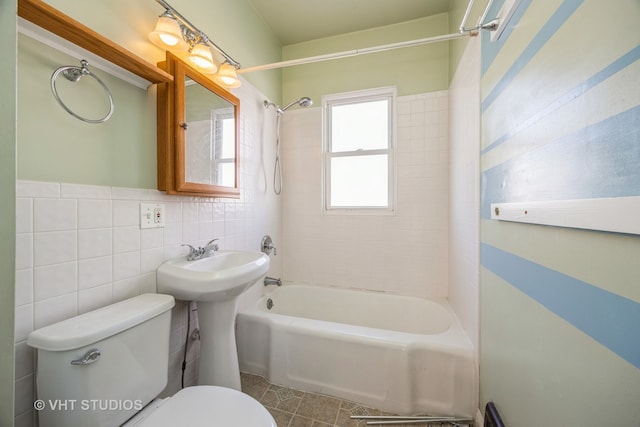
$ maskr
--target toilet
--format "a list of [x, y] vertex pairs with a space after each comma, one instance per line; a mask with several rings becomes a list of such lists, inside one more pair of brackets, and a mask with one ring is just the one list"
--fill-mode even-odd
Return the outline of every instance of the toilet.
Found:
[[172, 427], [186, 425], [193, 427], [206, 426], [235, 427], [277, 427], [274, 419], [262, 405], [251, 397], [237, 390], [215, 386], [196, 386], [184, 388], [169, 398], [161, 399], [157, 397], [167, 384], [168, 376], [170, 322], [174, 300], [173, 296], [158, 294], [143, 294], [36, 330], [29, 334], [27, 344], [37, 349], [37, 371], [36, 375], [37, 399], [33, 406], [38, 410], [39, 427]]

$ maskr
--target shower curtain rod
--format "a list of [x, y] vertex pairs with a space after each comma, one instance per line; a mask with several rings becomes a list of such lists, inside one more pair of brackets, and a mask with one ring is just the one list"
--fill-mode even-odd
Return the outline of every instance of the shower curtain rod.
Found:
[[374, 53], [401, 48], [450, 40], [467, 36], [469, 33], [454, 33], [452, 34], [444, 35], [421, 39], [378, 46], [351, 50], [328, 54], [309, 57], [290, 60], [257, 66], [238, 69], [238, 73], [245, 73], [305, 64], [345, 58], [355, 56]]
[[389, 44], [366, 48], [356, 49], [334, 53], [289, 60], [239, 69], [237, 73], [246, 73], [273, 69], [338, 59], [386, 51], [401, 48], [409, 47], [446, 41], [469, 36], [473, 37], [478, 35], [478, 30], [483, 29], [494, 31], [497, 27], [497, 18], [485, 24], [482, 24], [493, 1], [489, 0], [480, 19], [476, 27], [471, 29], [466, 29], [464, 26], [467, 20], [473, 4], [475, 0], [469, 0], [469, 2], [460, 26], [460, 31], [455, 33], [408, 41]]

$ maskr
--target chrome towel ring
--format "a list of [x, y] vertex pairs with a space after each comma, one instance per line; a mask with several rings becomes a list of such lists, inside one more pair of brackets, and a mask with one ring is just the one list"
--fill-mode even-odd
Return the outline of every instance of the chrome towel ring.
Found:
[[[91, 72], [88, 68], [88, 62], [85, 60], [81, 60], [81, 67], [75, 66], [64, 66], [59, 68], [52, 74], [51, 81], [51, 88], [55, 98], [59, 105], [64, 108], [65, 111], [82, 121], [94, 124], [106, 122], [111, 116], [114, 110], [114, 104], [112, 95], [107, 86], [103, 83], [101, 79]], [[109, 104], [109, 111], [104, 117], [96, 119], [91, 119], [83, 117], [73, 111], [61, 100], [56, 87], [56, 80], [61, 73], [68, 81], [77, 82], [84, 76], [89, 76], [95, 79], [102, 87], [108, 96]]]

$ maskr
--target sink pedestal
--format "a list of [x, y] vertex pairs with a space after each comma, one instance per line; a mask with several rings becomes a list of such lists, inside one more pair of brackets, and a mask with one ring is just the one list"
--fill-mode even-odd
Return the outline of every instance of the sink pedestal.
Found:
[[157, 268], [157, 289], [159, 293], [166, 293], [184, 301], [197, 301], [201, 346], [198, 383], [202, 385], [216, 385], [241, 390], [240, 377], [235, 336], [235, 321], [237, 309], [237, 297], [268, 272], [270, 263], [267, 254], [255, 251], [218, 251], [213, 255], [193, 260], [188, 257], [179, 257], [164, 262]]
[[197, 301], [197, 305], [200, 333], [201, 347], [198, 382], [199, 385], [215, 385], [241, 390], [239, 365], [235, 335], [235, 319], [237, 311], [237, 298], [215, 301]]

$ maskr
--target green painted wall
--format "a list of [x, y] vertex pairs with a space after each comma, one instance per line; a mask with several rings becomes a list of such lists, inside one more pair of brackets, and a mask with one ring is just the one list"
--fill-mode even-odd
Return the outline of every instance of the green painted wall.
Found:
[[[449, 81], [449, 50], [448, 43], [437, 43], [378, 53], [285, 68], [283, 72], [283, 98], [285, 103], [302, 96], [310, 96], [318, 106], [321, 95], [385, 86], [397, 86], [399, 96], [447, 89]], [[294, 59], [370, 47], [446, 34], [448, 30], [448, 16], [446, 13], [431, 17], [332, 37], [325, 38], [283, 47], [283, 60]]]
[[[156, 188], [156, 99], [154, 86], [145, 91], [98, 70], [94, 70], [112, 91], [116, 110], [110, 120], [102, 124], [87, 124], [71, 116], [58, 105], [52, 95], [50, 87], [50, 76], [60, 65], [78, 65], [78, 60], [20, 35], [18, 51], [18, 179], [143, 188]], [[281, 57], [280, 45], [273, 34], [257, 16], [247, 1], [183, 1], [170, 2], [177, 10], [210, 36], [235, 59], [247, 66], [279, 61]], [[146, 35], [153, 29], [156, 18], [164, 9], [154, 1], [123, 3], [117, 0], [73, 1], [53, 1], [47, 2], [82, 23], [152, 63], [164, 60], [164, 53], [149, 42]], [[92, 87], [79, 89], [66, 84], [63, 99], [79, 113], [100, 111], [93, 100], [104, 95], [96, 92], [91, 96]], [[281, 72], [277, 70], [245, 77], [250, 83], [273, 99], [281, 99]], [[96, 118], [102, 114], [90, 114]]]
[[[490, 220], [491, 203], [640, 196], [640, 32], [636, 29], [640, 16], [640, 3], [636, 0], [620, 0], [613, 3], [596, 0], [524, 0], [502, 38], [496, 44], [482, 38], [481, 270], [480, 333], [481, 405], [494, 400], [507, 426], [561, 426], [638, 425], [640, 415], [640, 236]], [[497, 0], [492, 7], [497, 11], [504, 1]], [[596, 25], [603, 30], [583, 31]]]
[[[97, 69], [91, 70], [102, 80], [112, 93], [115, 107], [112, 117], [104, 123], [96, 124], [85, 123], [66, 112], [54, 99], [50, 86], [52, 71], [63, 65], [79, 65], [76, 59], [47, 47], [27, 37], [20, 35], [18, 45], [18, 91], [19, 95], [18, 112], [18, 179], [127, 187], [154, 188], [156, 184], [156, 125], [155, 92], [153, 88], [147, 92]], [[79, 115], [94, 118], [102, 117], [108, 109], [108, 99], [99, 86], [88, 77], [72, 84], [60, 75], [56, 84], [61, 97], [66, 104]]]
[[15, 21], [16, 1], [0, 1], [0, 52], [4, 64], [0, 68], [0, 261], [0, 352], [0, 427], [13, 427], [14, 397], [14, 285], [15, 263], [15, 216], [16, 130], [15, 124], [16, 116], [16, 44]]

